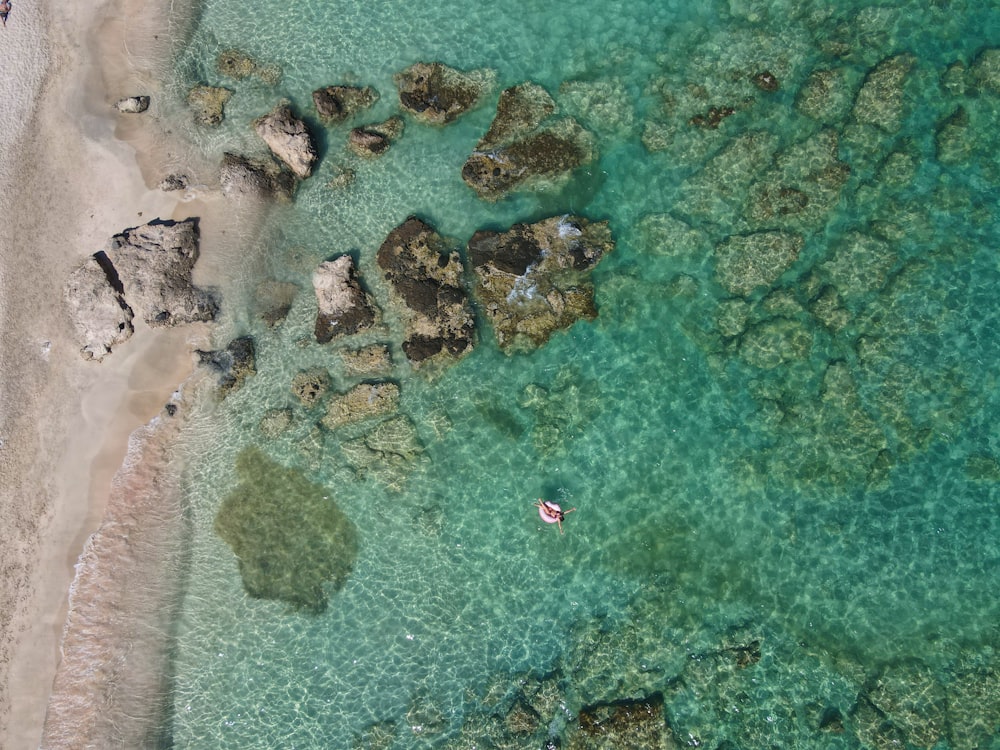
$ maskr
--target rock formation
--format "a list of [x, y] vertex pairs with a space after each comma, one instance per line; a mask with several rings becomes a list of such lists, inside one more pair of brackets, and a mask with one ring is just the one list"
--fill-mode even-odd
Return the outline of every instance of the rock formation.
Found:
[[217, 61], [217, 70], [221, 75], [238, 80], [243, 80], [252, 76], [269, 85], [275, 85], [281, 78], [281, 69], [275, 65], [263, 65], [242, 51], [234, 49], [228, 49], [219, 54]]
[[438, 62], [429, 63], [419, 62], [393, 76], [399, 91], [399, 98], [401, 106], [422, 121], [439, 125], [447, 124], [476, 106], [484, 95], [492, 88], [495, 80], [495, 72], [485, 69], [463, 72]]
[[254, 129], [258, 135], [267, 145], [275, 156], [287, 165], [297, 177], [304, 179], [310, 176], [314, 165], [318, 158], [315, 143], [304, 122], [296, 118], [287, 104], [283, 103], [278, 105], [269, 113], [253, 122]]
[[469, 257], [478, 278], [476, 292], [485, 313], [492, 323], [500, 347], [506, 351], [534, 348], [545, 343], [554, 331], [568, 327], [579, 319], [596, 318], [593, 287], [589, 280], [590, 271], [615, 246], [607, 222], [592, 222], [577, 216], [552, 217], [532, 224], [518, 224], [506, 232], [478, 231], [468, 242]]
[[137, 314], [150, 326], [167, 326], [188, 322], [213, 320], [218, 310], [218, 302], [211, 293], [192, 285], [191, 272], [198, 255], [198, 232], [196, 218], [180, 222], [159, 221], [127, 230], [111, 239], [107, 249], [88, 257], [71, 275], [63, 293], [82, 347], [81, 352], [85, 359], [102, 360], [114, 347], [128, 339], [133, 331], [133, 319]]
[[218, 310], [217, 302], [211, 293], [193, 286], [191, 279], [192, 270], [199, 254], [199, 239], [197, 219], [189, 219], [179, 222], [158, 220], [136, 228], [126, 230], [112, 238], [107, 251], [107, 256], [121, 284], [124, 298], [149, 326], [165, 326], [197, 321], [213, 320]]
[[330, 373], [323, 367], [313, 367], [295, 374], [290, 388], [305, 408], [311, 408], [324, 396], [331, 384]]
[[393, 300], [402, 307], [405, 326], [403, 349], [410, 362], [417, 366], [433, 358], [458, 358], [470, 352], [474, 345], [475, 322], [473, 312], [462, 282], [464, 268], [459, 254], [429, 225], [417, 218], [411, 217], [388, 235], [375, 257], [389, 284]]
[[361, 288], [353, 260], [350, 256], [344, 255], [334, 260], [321, 263], [313, 275], [313, 284], [318, 304], [318, 312], [314, 330], [316, 339], [320, 343], [326, 343], [333, 339], [357, 333], [374, 325], [378, 317], [378, 311], [372, 298]]
[[319, 119], [325, 124], [335, 124], [349, 119], [362, 110], [370, 107], [380, 98], [378, 93], [373, 87], [359, 87], [343, 85], [333, 85], [316, 90], [311, 94]]

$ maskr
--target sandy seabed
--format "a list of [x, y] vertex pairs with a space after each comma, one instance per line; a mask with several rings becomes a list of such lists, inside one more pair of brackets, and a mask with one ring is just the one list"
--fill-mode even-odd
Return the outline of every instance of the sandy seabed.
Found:
[[[136, 334], [102, 363], [83, 360], [63, 303], [63, 287], [71, 270], [120, 231], [156, 219], [179, 219], [213, 212], [212, 206], [158, 190], [154, 164], [165, 161], [165, 139], [157, 130], [157, 83], [170, 60], [171, 45], [184, 37], [193, 2], [124, 0], [88, 3], [14, 1], [6, 28], [0, 29], [5, 75], [0, 77], [0, 398], [0, 690], [0, 748], [147, 746], [158, 719], [155, 698], [164, 694], [165, 641], [171, 610], [155, 603], [174, 600], [183, 567], [178, 536], [183, 533], [183, 516], [172, 483], [171, 442], [184, 420], [184, 400], [177, 389], [193, 372], [191, 349], [208, 344], [207, 326], [152, 331], [136, 319]], [[150, 93], [155, 104], [146, 115], [122, 115], [112, 106], [121, 96]], [[139, 609], [155, 613], [143, 623], [129, 616]], [[177, 416], [166, 416], [164, 404], [179, 401]], [[212, 243], [203, 236], [202, 253]]]

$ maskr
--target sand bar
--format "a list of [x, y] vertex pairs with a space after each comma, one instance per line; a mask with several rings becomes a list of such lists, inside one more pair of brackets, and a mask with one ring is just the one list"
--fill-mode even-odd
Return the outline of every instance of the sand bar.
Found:
[[[62, 289], [69, 272], [87, 255], [101, 249], [113, 234], [155, 218], [180, 218], [200, 212], [198, 206], [148, 186], [138, 166], [135, 140], [143, 136], [110, 106], [119, 96], [154, 92], [157, 74], [169, 58], [169, 45], [183, 30], [163, 27], [167, 7], [182, 3], [111, 0], [104, 3], [14, 2], [2, 39], [6, 74], [0, 78], [0, 366], [0, 598], [0, 748], [38, 748], [57, 665], [75, 563], [108, 509], [112, 480], [128, 454], [134, 458], [155, 441], [151, 427], [136, 433], [129, 453], [129, 435], [155, 417], [192, 369], [191, 346], [205, 344], [205, 328], [153, 331], [139, 324], [133, 339], [100, 364], [83, 361], [62, 304]], [[157, 486], [151, 475], [125, 471], [115, 481], [120, 498]], [[123, 129], [133, 143], [120, 139]]]

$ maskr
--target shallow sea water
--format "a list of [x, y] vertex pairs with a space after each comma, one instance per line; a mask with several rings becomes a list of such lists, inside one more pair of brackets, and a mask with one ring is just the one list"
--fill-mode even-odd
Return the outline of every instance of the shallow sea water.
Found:
[[[219, 346], [235, 335], [254, 335], [258, 373], [221, 402], [203, 393], [184, 447], [192, 554], [172, 674], [173, 708], [165, 734], [176, 748], [538, 748], [557, 737], [564, 747], [999, 748], [1000, 744], [1000, 504], [998, 239], [1000, 73], [979, 52], [1000, 34], [997, 3], [710, 2], [693, 11], [688, 3], [370, 2], [307, 0], [256, 13], [234, 0], [209, 0], [167, 86], [178, 107], [194, 82], [224, 85], [235, 91], [220, 129], [180, 128], [205, 155], [261, 151], [248, 124], [284, 96], [309, 119], [312, 89], [343, 81], [375, 86], [382, 98], [353, 124], [379, 121], [399, 110], [391, 75], [420, 60], [496, 70], [497, 88], [481, 107], [442, 129], [413, 121], [384, 157], [362, 163], [343, 148], [349, 126], [319, 127], [322, 161], [290, 206], [278, 207], [227, 288]], [[504, 355], [482, 319], [476, 351], [436, 377], [409, 371], [391, 314], [384, 331], [340, 343], [316, 345], [311, 271], [323, 260], [349, 251], [377, 300], [387, 298], [373, 258], [387, 232], [415, 213], [462, 247], [474, 231], [569, 212], [609, 222], [618, 246], [594, 271], [599, 318], [573, 326], [530, 354]], [[250, 445], [319, 486], [357, 526], [358, 553], [352, 572], [319, 615], [246, 595], [233, 552], [214, 531], [216, 512], [239, 482], [235, 457]], [[526, 80], [541, 84], [597, 138], [599, 158], [560, 187], [485, 204], [461, 181], [460, 168], [491, 121], [499, 90]], [[317, 429], [322, 407], [305, 410], [288, 387], [298, 371], [318, 365], [331, 371], [334, 391], [349, 388], [337, 351], [371, 341], [392, 343], [403, 413], [415, 424], [423, 452], [410, 464], [357, 467], [349, 443], [359, 432]], [[798, 233], [804, 242], [797, 261], [773, 283], [738, 299], [722, 285], [717, 251], [729, 237], [767, 230]], [[300, 286], [287, 321], [270, 330], [255, 312], [252, 288], [265, 278]], [[282, 70], [277, 84], [226, 79], [214, 69], [219, 52], [234, 47]], [[877, 63], [902, 53], [913, 55], [906, 74], [871, 97], [860, 94]], [[586, 731], [577, 719], [601, 705], [639, 698], [653, 721], [618, 702], [619, 718]], [[562, 534], [541, 522], [531, 503], [541, 496], [575, 508]], [[258, 428], [266, 411], [292, 408], [292, 428], [269, 439]], [[689, 123], [712, 106], [737, 109], [712, 130]], [[766, 69], [779, 80], [777, 92], [759, 90], [750, 79]], [[819, 103], [807, 97], [818, 71], [832, 71]], [[357, 171], [345, 190], [327, 185], [342, 167]]]

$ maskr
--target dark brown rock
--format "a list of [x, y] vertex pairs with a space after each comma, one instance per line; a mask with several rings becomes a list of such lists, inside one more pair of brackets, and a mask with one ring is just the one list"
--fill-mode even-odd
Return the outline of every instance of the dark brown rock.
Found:
[[393, 76], [399, 90], [400, 105], [419, 119], [429, 123], [441, 125], [447, 124], [477, 105], [483, 96], [492, 88], [495, 78], [495, 72], [485, 69], [463, 72], [438, 62], [426, 63], [420, 62]]
[[411, 217], [388, 235], [377, 253], [377, 262], [389, 283], [392, 296], [402, 309], [405, 326], [403, 349], [411, 363], [419, 365], [433, 358], [458, 358], [473, 350], [475, 329], [474, 316], [462, 283], [464, 268], [459, 255], [431, 226], [417, 218]]
[[312, 95], [313, 102], [320, 119], [326, 124], [342, 122], [352, 117], [360, 111], [371, 107], [379, 98], [378, 92], [371, 87], [359, 87], [343, 85], [334, 85], [315, 90]]

